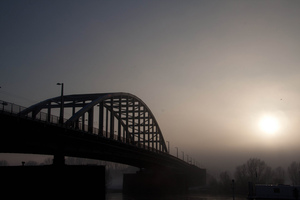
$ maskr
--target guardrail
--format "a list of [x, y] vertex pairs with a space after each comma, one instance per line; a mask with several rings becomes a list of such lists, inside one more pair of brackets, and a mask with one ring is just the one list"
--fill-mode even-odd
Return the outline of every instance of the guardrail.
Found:
[[22, 111], [26, 109], [27, 108], [14, 104], [4, 101], [0, 100], [0, 111], [9, 112], [7, 113], [17, 114]]

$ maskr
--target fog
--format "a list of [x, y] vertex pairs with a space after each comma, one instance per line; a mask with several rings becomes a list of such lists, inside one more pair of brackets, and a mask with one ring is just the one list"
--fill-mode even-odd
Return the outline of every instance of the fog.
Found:
[[[181, 157], [183, 153], [193, 158], [197, 164], [214, 173], [226, 170], [234, 171], [236, 166], [245, 162], [252, 157], [260, 158], [273, 167], [281, 166], [286, 167], [294, 160], [298, 161], [300, 107], [299, 98], [300, 24], [300, 3], [296, 1], [276, 1], [272, 0], [260, 1], [139, 1], [23, 1], [0, 1], [0, 29], [0, 67], [0, 99], [24, 106], [29, 106], [45, 99], [60, 95], [60, 88], [56, 86], [56, 82], [64, 82], [66, 94], [114, 92], [128, 92], [137, 96], [145, 102], [155, 115], [166, 141], [169, 141], [171, 154], [175, 155], [177, 146]], [[272, 134], [261, 131], [259, 121], [264, 114], [276, 117], [279, 129]], [[14, 162], [19, 163], [21, 159], [16, 156]], [[5, 155], [1, 154], [0, 160], [5, 159]]]

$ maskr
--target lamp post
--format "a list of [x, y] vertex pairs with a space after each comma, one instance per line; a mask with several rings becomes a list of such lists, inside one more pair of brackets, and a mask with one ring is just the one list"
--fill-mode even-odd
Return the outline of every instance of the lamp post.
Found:
[[59, 123], [62, 124], [64, 123], [64, 95], [63, 97], [64, 89], [64, 83], [58, 83], [56, 84], [61, 86], [61, 101], [60, 114]]
[[177, 159], [178, 157], [178, 147], [175, 147], [177, 151]]
[[3, 101], [2, 104], [3, 108], [2, 106], [2, 111], [4, 111], [4, 106], [7, 106], [8, 104], [8, 103]]
[[168, 152], [170, 155], [170, 142], [169, 141], [165, 141], [168, 143]]
[[184, 151], [182, 151], [183, 157], [183, 162], [184, 160]]
[[235, 190], [234, 192], [235, 188], [235, 182], [233, 178], [232, 181], [232, 194], [233, 200], [235, 200]]

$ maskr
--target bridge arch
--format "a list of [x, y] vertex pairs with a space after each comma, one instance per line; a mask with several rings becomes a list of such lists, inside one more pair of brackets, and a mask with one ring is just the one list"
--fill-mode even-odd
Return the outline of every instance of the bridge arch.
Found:
[[71, 109], [71, 114], [68, 118], [63, 120], [63, 126], [70, 128], [78, 129], [90, 133], [97, 134], [102, 137], [105, 137], [138, 146], [138, 147], [156, 151], [168, 152], [161, 130], [153, 114], [147, 105], [139, 98], [134, 95], [127, 93], [98, 93], [96, 94], [87, 94], [65, 95], [63, 98], [63, 102], [61, 102], [62, 98], [58, 97], [51, 98], [36, 104], [20, 112], [20, 115], [25, 117], [30, 117], [34, 119], [42, 113], [46, 121], [54, 123], [51, 119], [53, 110], [64, 108], [62, 110]]

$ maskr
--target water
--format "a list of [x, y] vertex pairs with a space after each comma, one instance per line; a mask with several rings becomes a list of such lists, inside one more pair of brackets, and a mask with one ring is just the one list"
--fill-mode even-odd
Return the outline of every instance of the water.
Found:
[[[106, 200], [232, 200], [233, 198], [229, 196], [221, 196], [201, 195], [195, 194], [185, 195], [177, 195], [157, 196], [150, 196], [152, 197], [146, 196], [128, 196], [121, 193], [107, 193], [106, 198]], [[235, 197], [235, 200], [247, 200], [247, 198], [245, 197]]]

